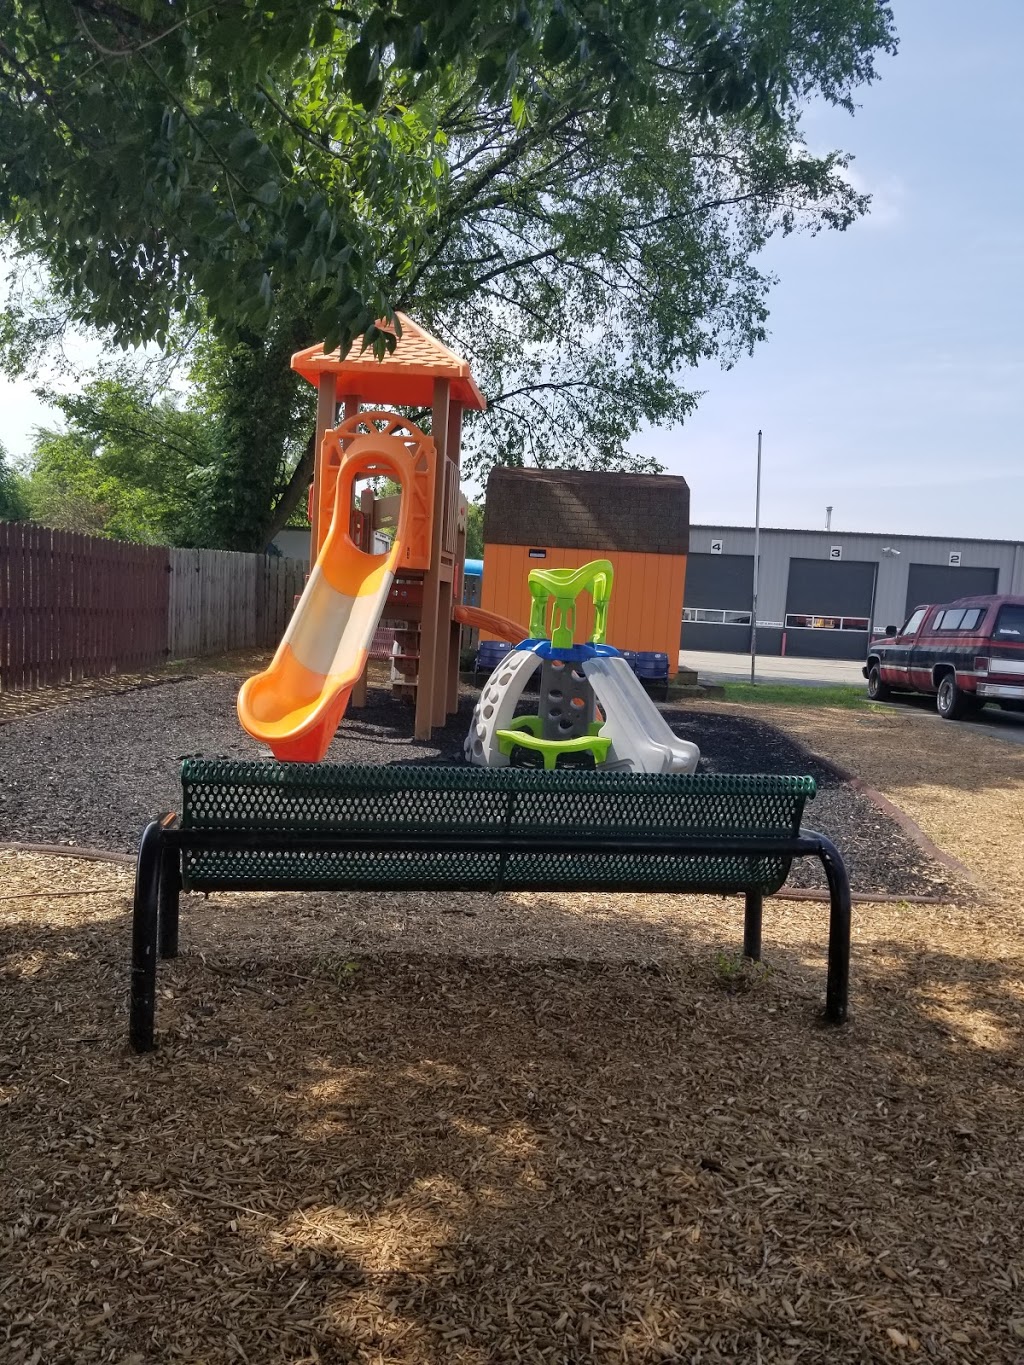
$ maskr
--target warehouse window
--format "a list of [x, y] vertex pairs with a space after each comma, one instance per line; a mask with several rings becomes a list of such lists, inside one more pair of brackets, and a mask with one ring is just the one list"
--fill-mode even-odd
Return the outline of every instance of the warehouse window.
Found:
[[683, 610], [682, 621], [687, 622], [713, 624], [728, 624], [746, 626], [751, 626], [751, 612], [722, 609], [700, 609], [688, 607]]
[[822, 616], [789, 613], [786, 617], [786, 629], [822, 629], [868, 631], [868, 618], [856, 617]]

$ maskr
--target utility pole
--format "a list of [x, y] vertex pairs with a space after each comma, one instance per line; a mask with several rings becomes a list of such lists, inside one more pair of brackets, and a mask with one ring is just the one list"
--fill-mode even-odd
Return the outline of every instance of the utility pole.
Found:
[[751, 669], [750, 680], [753, 685], [756, 681], [756, 651], [759, 565], [759, 539], [761, 472], [762, 432], [759, 428], [758, 434], [755, 513], [755, 529], [753, 579], [753, 596], [751, 620]]

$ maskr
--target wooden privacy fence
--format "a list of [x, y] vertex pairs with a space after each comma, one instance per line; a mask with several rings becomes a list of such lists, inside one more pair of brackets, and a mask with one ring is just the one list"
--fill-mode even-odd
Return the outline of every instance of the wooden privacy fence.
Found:
[[28, 524], [0, 522], [0, 689], [24, 690], [117, 671], [138, 671], [165, 661], [167, 654], [168, 593], [167, 548], [127, 544]]
[[183, 658], [247, 648], [272, 648], [277, 644], [290, 617], [295, 596], [302, 590], [305, 568], [301, 562], [281, 558], [223, 551], [170, 549], [170, 601], [169, 646], [172, 657]]
[[302, 590], [305, 568], [299, 561], [220, 551], [186, 551], [124, 543], [22, 523], [0, 522], [0, 691], [19, 691], [112, 673], [143, 671], [174, 657], [191, 657], [236, 649], [274, 647], [289, 621], [295, 595]]

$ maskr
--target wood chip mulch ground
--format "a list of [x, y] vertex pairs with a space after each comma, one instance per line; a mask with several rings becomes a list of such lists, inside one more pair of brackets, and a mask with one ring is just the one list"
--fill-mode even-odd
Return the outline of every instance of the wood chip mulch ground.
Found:
[[1024, 751], [904, 713], [772, 710], [735, 713], [763, 721], [875, 784], [983, 881], [985, 894], [939, 906], [862, 905], [855, 910], [851, 1024], [836, 1031], [817, 1026], [824, 976], [824, 906], [777, 900], [765, 906], [765, 969], [739, 962], [742, 907], [732, 899], [615, 896], [398, 897], [244, 895], [184, 898], [181, 957], [160, 969], [159, 1052], [137, 1059], [124, 1046], [131, 869], [23, 853], [0, 852], [0, 1361], [21, 1365], [277, 1362], [287, 1365], [483, 1365], [490, 1362], [1019, 1362], [1024, 1358], [1024, 976], [1019, 889], [1024, 878]]

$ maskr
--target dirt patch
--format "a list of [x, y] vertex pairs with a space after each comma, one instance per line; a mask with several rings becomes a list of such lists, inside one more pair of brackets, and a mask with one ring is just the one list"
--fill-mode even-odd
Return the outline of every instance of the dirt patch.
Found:
[[[241, 730], [234, 711], [240, 675], [213, 671], [204, 676], [87, 697], [21, 718], [1, 730], [6, 780], [0, 792], [0, 840], [96, 845], [123, 852], [134, 851], [145, 823], [160, 811], [176, 809], [180, 802], [178, 771], [183, 756], [264, 759], [266, 752]], [[670, 705], [663, 712], [678, 733], [700, 745], [704, 771], [812, 774], [818, 780], [818, 796], [806, 809], [805, 823], [832, 838], [843, 851], [855, 891], [899, 895], [947, 895], [959, 892], [954, 876], [926, 856], [904, 832], [829, 767], [814, 761], [780, 729], [759, 718]], [[464, 688], [459, 713], [426, 744], [412, 740], [412, 707], [371, 686], [366, 707], [345, 717], [327, 757], [337, 763], [459, 763], [476, 692]], [[824, 888], [824, 876], [818, 863], [803, 859], [794, 864], [790, 885]]]
[[1024, 879], [1024, 747], [979, 733], [977, 728], [939, 722], [910, 708], [891, 707], [873, 714], [780, 707], [756, 708], [715, 705], [722, 715], [753, 715], [778, 727], [801, 743], [853, 771], [894, 802], [944, 850], [968, 866], [993, 893], [1017, 896]]

